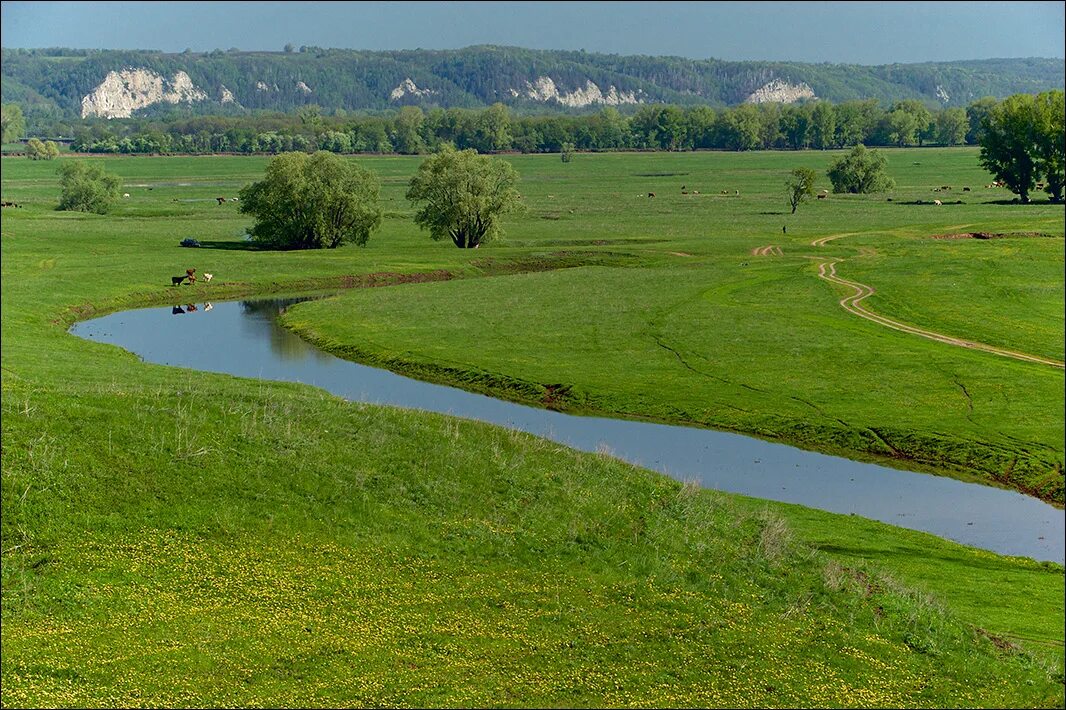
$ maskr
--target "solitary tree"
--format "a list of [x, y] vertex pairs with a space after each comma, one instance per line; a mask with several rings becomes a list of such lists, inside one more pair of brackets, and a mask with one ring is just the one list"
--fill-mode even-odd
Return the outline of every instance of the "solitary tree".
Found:
[[60, 176], [61, 194], [58, 210], [90, 212], [104, 215], [113, 207], [118, 198], [122, 183], [120, 177], [105, 172], [99, 164], [89, 164], [78, 161], [65, 162], [57, 169]]
[[285, 249], [335, 248], [344, 243], [366, 244], [371, 233], [379, 227], [382, 219], [382, 212], [378, 204], [379, 183], [375, 174], [324, 150], [310, 155], [298, 152], [282, 153], [271, 160], [267, 167], [264, 180], [247, 185], [239, 192], [241, 213], [252, 214], [257, 220], [248, 232], [256, 243], [272, 248]]
[[561, 147], [561, 161], [565, 163], [571, 162], [575, 149], [575, 145], [571, 142], [564, 142]]
[[814, 184], [817, 178], [817, 173], [813, 170], [809, 168], [796, 168], [791, 173], [785, 184], [793, 214], [795, 213], [800, 203], [813, 195]]
[[516, 188], [518, 174], [510, 164], [503, 160], [480, 155], [472, 149], [457, 151], [447, 144], [440, 152], [426, 159], [410, 182], [407, 199], [422, 206], [415, 215], [415, 224], [429, 231], [432, 238], [437, 241], [448, 236], [458, 248], [475, 248], [500, 233], [500, 215], [520, 208], [520, 196]]
[[1034, 189], [1038, 173], [1037, 138], [1037, 109], [1034, 96], [1026, 94], [1016, 94], [1005, 99], [991, 110], [983, 119], [980, 137], [980, 164], [1000, 180], [1025, 203], [1030, 201], [1029, 193]]
[[895, 188], [895, 181], [885, 173], [886, 159], [875, 150], [867, 150], [863, 144], [858, 144], [848, 154], [833, 162], [826, 173], [832, 183], [834, 193], [846, 193], [861, 194], [887, 191]]

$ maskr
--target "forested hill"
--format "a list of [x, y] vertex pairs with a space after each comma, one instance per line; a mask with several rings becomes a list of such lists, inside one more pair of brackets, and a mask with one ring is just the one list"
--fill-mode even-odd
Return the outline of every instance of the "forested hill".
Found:
[[2, 51], [2, 101], [19, 103], [29, 115], [62, 119], [140, 115], [145, 112], [224, 113], [263, 110], [289, 111], [310, 103], [327, 110], [379, 110], [414, 104], [424, 107], [481, 107], [500, 101], [518, 112], [553, 110], [570, 111], [613, 105], [621, 108], [642, 103], [703, 104], [719, 108], [747, 102], [875, 99], [884, 103], [913, 98], [938, 106], [964, 106], [979, 98], [1064, 88], [1066, 65], [1062, 59], [1001, 59], [873, 66], [684, 59], [675, 57], [625, 56], [569, 51], [546, 51], [479, 45], [459, 50], [363, 51], [302, 47], [289, 52], [223, 52], [170, 54], [153, 51], [6, 49]]

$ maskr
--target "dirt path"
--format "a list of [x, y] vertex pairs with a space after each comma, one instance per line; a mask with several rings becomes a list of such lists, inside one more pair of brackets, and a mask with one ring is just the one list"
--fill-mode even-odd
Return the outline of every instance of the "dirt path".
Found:
[[862, 232], [848, 232], [846, 233], [840, 233], [819, 238], [811, 242], [811, 245], [820, 247], [823, 246], [830, 241], [840, 238], [862, 234]]
[[[940, 342], [970, 349], [974, 349], [1020, 360], [1053, 366], [1062, 369], [1066, 369], [1066, 363], [1051, 359], [996, 347], [989, 345], [941, 334], [887, 318], [867, 309], [861, 302], [875, 292], [874, 288], [864, 284], [847, 280], [836, 275], [835, 266], [841, 259], [833, 259], [820, 262], [818, 275], [821, 279], [853, 289], [852, 293], [839, 301], [840, 305], [850, 313], [892, 329], [916, 335]], [[843, 235], [835, 235], [815, 242], [832, 239]]]
[[769, 245], [768, 246], [755, 248], [751, 251], [751, 255], [756, 256], [783, 256], [783, 251], [779, 246]]

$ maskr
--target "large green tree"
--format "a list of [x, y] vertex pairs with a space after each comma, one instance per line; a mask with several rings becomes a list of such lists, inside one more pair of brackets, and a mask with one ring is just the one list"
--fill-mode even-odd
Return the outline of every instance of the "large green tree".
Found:
[[518, 174], [509, 163], [501, 159], [480, 155], [472, 149], [459, 151], [446, 144], [441, 151], [425, 160], [411, 181], [406, 196], [408, 200], [421, 205], [415, 216], [415, 224], [429, 231], [434, 241], [449, 237], [458, 248], [476, 248], [500, 233], [500, 217], [504, 213], [520, 209], [520, 196], [517, 190]]
[[1054, 201], [1062, 200], [1063, 172], [1063, 92], [1057, 91], [1038, 95], [1018, 94], [1008, 97], [991, 109], [983, 119], [980, 137], [980, 163], [1018, 196], [1021, 202], [1027, 203], [1038, 179], [1043, 176], [1048, 184], [1048, 191]]
[[1059, 90], [1041, 93], [1036, 97], [1034, 105], [1036, 122], [1035, 139], [1038, 171], [1046, 182], [1045, 190], [1053, 202], [1062, 202], [1064, 186], [1066, 182], [1066, 93]]
[[381, 223], [382, 211], [379, 205], [379, 182], [375, 174], [360, 167], [355, 163], [325, 151], [319, 151], [311, 155], [299, 152], [282, 153], [271, 160], [267, 167], [264, 179], [244, 187], [240, 192], [240, 212], [254, 215], [256, 222], [248, 231], [256, 243], [272, 248], [286, 249], [334, 248], [345, 243], [365, 244]]
[[108, 213], [119, 197], [122, 181], [118, 176], [108, 173], [98, 164], [91, 164], [79, 161], [66, 161], [57, 169], [60, 176], [61, 196], [58, 210], [89, 212], [103, 214]]
[[826, 173], [832, 184], [834, 193], [846, 193], [861, 194], [887, 191], [895, 187], [895, 181], [886, 174], [887, 159], [876, 150], [869, 150], [860, 143], [848, 153], [832, 163]]

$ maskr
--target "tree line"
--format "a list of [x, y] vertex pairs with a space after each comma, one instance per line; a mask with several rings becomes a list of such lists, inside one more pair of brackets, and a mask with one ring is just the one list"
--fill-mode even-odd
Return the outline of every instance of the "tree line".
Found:
[[705, 106], [647, 105], [626, 116], [612, 106], [588, 115], [516, 116], [502, 103], [483, 109], [422, 109], [413, 105], [383, 114], [354, 116], [340, 111], [328, 116], [315, 105], [306, 106], [292, 114], [264, 114], [249, 116], [209, 116], [173, 120], [131, 119], [96, 120], [75, 129], [71, 150], [90, 153], [262, 153], [303, 152], [424, 154], [435, 152], [443, 145], [489, 153], [516, 151], [524, 153], [561, 152], [568, 144], [578, 151], [650, 150], [654, 151], [835, 149], [862, 144], [870, 146], [977, 145], [982, 121], [1000, 101], [985, 97], [965, 107], [931, 110], [918, 100], [903, 100], [883, 108], [874, 99], [833, 104], [823, 101], [795, 105], [763, 104], [716, 110]]

